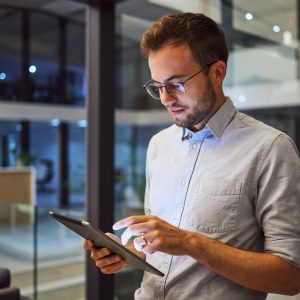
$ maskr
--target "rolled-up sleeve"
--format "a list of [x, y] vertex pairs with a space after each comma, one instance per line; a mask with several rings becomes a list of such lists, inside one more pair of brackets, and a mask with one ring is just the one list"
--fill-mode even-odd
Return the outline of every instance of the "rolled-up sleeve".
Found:
[[265, 236], [265, 251], [277, 255], [300, 269], [300, 164], [299, 155], [295, 145], [288, 136], [283, 134], [278, 136], [266, 151], [261, 166], [258, 179], [258, 193], [256, 207], [256, 214]]

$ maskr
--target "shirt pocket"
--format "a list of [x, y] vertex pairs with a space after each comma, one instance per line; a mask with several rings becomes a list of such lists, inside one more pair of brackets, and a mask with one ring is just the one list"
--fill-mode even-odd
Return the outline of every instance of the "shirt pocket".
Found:
[[238, 210], [238, 206], [241, 194], [242, 183], [238, 181], [227, 181], [221, 180], [217, 182], [214, 180], [201, 180], [192, 200], [189, 213], [189, 225], [194, 229], [209, 233], [222, 233], [235, 230], [237, 221]]

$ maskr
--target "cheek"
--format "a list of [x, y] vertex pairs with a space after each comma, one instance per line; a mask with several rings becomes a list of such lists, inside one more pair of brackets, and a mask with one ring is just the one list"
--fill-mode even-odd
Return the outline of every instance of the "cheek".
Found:
[[195, 101], [195, 99], [201, 99], [203, 96], [207, 87], [207, 83], [206, 80], [202, 80], [202, 78], [200, 82], [200, 80], [193, 82], [188, 86], [186, 88], [186, 96], [191, 99]]
[[194, 90], [190, 90], [186, 95], [185, 100], [185, 104], [190, 108], [194, 107], [200, 103], [201, 103], [204, 95], [201, 91], [193, 89]]

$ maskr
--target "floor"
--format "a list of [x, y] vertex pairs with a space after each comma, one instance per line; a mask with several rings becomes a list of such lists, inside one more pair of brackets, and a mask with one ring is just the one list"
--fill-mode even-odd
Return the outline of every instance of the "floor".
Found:
[[[66, 257], [77, 255], [82, 255], [83, 251], [82, 246], [82, 238], [69, 230], [49, 216], [47, 208], [39, 208], [37, 212], [37, 229], [34, 228], [34, 223], [31, 217], [19, 224], [17, 216], [13, 226], [11, 223], [6, 226], [2, 225], [0, 229], [0, 265], [4, 264], [14, 271], [22, 270], [25, 268], [32, 267], [34, 256], [34, 251], [36, 247], [36, 256], [38, 263], [45, 263], [58, 258], [60, 259]], [[83, 218], [83, 213], [80, 211], [73, 211], [69, 212], [74, 218]], [[37, 230], [37, 239], [34, 241], [34, 230]]]

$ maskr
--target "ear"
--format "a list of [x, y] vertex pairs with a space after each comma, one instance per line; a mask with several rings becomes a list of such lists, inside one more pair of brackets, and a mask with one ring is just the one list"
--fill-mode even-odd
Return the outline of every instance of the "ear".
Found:
[[217, 87], [221, 88], [222, 86], [223, 81], [226, 75], [227, 66], [225, 62], [221, 60], [220, 60], [213, 64], [212, 67], [212, 78], [211, 78]]

